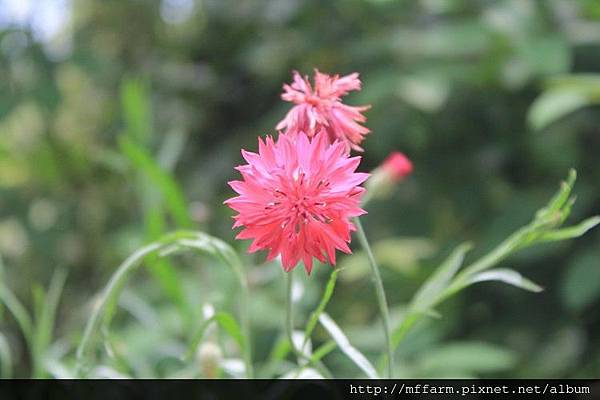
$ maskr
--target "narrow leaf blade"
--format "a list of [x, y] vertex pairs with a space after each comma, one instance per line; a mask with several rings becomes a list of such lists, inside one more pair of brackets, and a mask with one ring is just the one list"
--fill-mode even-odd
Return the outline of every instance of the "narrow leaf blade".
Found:
[[516, 271], [509, 269], [492, 269], [486, 271], [480, 272], [473, 275], [468, 279], [467, 284], [468, 285], [481, 282], [490, 281], [499, 281], [533, 292], [541, 292], [543, 288], [524, 277]]
[[466, 254], [473, 246], [468, 243], [464, 243], [456, 248], [438, 268], [435, 272], [421, 287], [417, 293], [412, 303], [413, 309], [423, 312], [427, 311], [435, 300], [443, 291], [454, 276], [462, 264]]
[[600, 216], [596, 216], [588, 219], [576, 225], [569, 227], [560, 229], [552, 230], [543, 233], [536, 239], [540, 242], [546, 242], [559, 241], [574, 238], [580, 237], [581, 236], [591, 229], [600, 224]]
[[328, 314], [322, 313], [319, 318], [319, 321], [335, 342], [343, 353], [360, 369], [371, 379], [379, 379], [376, 370], [364, 355], [353, 346], [351, 344], [343, 332]]
[[319, 317], [324, 310], [327, 305], [333, 294], [336, 283], [339, 269], [334, 269], [331, 274], [318, 307], [315, 310], [311, 315], [305, 329], [304, 338], [305, 338], [301, 349], [304, 349], [312, 333], [318, 322]]

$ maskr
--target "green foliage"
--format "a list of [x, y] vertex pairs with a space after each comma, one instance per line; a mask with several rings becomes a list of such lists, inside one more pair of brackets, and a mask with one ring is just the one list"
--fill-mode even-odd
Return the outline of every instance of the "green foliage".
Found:
[[575, 310], [582, 311], [600, 297], [600, 269], [598, 266], [598, 251], [589, 251], [574, 259], [570, 263], [566, 275], [562, 289], [563, 299], [568, 307]]
[[[372, 248], [375, 258], [379, 265], [408, 276], [413, 275], [418, 271], [422, 260], [430, 257], [435, 254], [435, 248], [430, 240], [422, 238], [386, 238], [378, 241], [372, 244]], [[365, 250], [354, 251], [353, 257], [348, 257], [341, 260], [340, 267], [345, 271], [342, 277], [343, 281], [354, 282], [366, 279], [369, 275], [368, 259]]]
[[9, 344], [4, 335], [0, 334], [0, 371], [2, 379], [9, 379], [12, 377], [13, 369], [12, 357]]
[[[105, 342], [108, 338], [108, 331], [110, 323], [114, 316], [119, 298], [129, 279], [145, 258], [151, 254], [162, 253], [168, 254], [185, 249], [193, 249], [209, 255], [218, 259], [231, 268], [234, 275], [239, 281], [242, 297], [242, 305], [247, 300], [243, 295], [246, 289], [246, 281], [241, 269], [241, 264], [234, 251], [225, 243], [218, 239], [202, 233], [181, 231], [169, 234], [159, 240], [139, 249], [125, 260], [116, 271], [98, 299], [86, 326], [83, 336], [77, 350], [78, 372], [85, 374], [89, 367], [89, 357], [94, 344], [94, 336], [102, 332]], [[245, 357], [247, 376], [252, 376], [252, 371], [250, 359], [250, 344], [242, 336], [241, 330], [230, 316], [225, 313], [215, 314], [214, 319], [238, 342]], [[192, 337], [192, 348], [196, 348], [206, 326], [202, 324], [200, 331]], [[246, 325], [242, 310], [242, 319]], [[248, 338], [248, 330], [244, 334]], [[105, 347], [111, 347], [106, 342]]]
[[339, 270], [335, 268], [332, 272], [324, 291], [320, 302], [317, 308], [312, 312], [308, 321], [305, 328], [304, 335], [304, 340], [300, 348], [301, 353], [306, 346], [311, 335], [319, 320], [320, 316], [324, 311], [333, 294]]
[[[57, 269], [52, 278], [47, 294], [40, 285], [33, 285], [33, 299], [35, 312], [33, 317], [12, 291], [0, 280], [0, 301], [10, 312], [17, 322], [27, 345], [30, 354], [32, 367], [32, 378], [42, 378], [46, 376], [46, 368], [45, 364], [49, 347], [52, 341], [57, 309], [67, 275], [65, 270]], [[0, 360], [2, 367], [2, 374], [8, 376], [12, 375], [12, 358], [10, 348], [5, 337], [0, 334]]]
[[530, 125], [537, 130], [542, 129], [554, 122], [577, 110], [586, 106], [596, 105], [600, 104], [600, 76], [595, 74], [583, 74], [581, 75], [570, 75], [552, 78], [548, 83], [547, 88], [531, 106], [528, 117]]
[[485, 343], [475, 342], [458, 342], [456, 343], [449, 343], [437, 348], [432, 349], [424, 353], [419, 359], [417, 363], [417, 367], [422, 374], [430, 376], [449, 378], [471, 377], [487, 373], [495, 373], [508, 370], [516, 364], [517, 358], [516, 354], [502, 348]]
[[67, 277], [67, 272], [63, 269], [57, 269], [51, 279], [47, 293], [39, 286], [34, 287], [34, 300], [36, 313], [35, 318], [36, 323], [35, 328], [35, 334], [32, 340], [32, 353], [40, 355], [41, 360], [37, 359], [34, 368], [33, 377], [38, 378], [45, 377], [44, 366], [46, 352], [52, 342], [54, 326], [56, 318], [56, 314], [60, 299]]
[[319, 318], [320, 323], [333, 339], [340, 350], [370, 379], [378, 379], [378, 375], [375, 369], [364, 355], [353, 346], [351, 344], [346, 336], [337, 324], [326, 313], [322, 313]]
[[195, 355], [198, 349], [199, 344], [202, 342], [206, 331], [212, 323], [216, 323], [226, 331], [236, 342], [243, 350], [248, 345], [240, 328], [235, 319], [231, 314], [224, 312], [219, 312], [202, 322], [196, 331], [192, 336], [188, 351], [185, 356], [186, 359], [189, 359]]
[[[480, 345], [511, 354], [527, 353], [529, 357], [508, 363], [484, 348], [481, 363], [496, 359], [497, 368], [464, 367], [461, 376], [545, 376], [590, 378], [600, 374], [598, 229], [592, 230], [600, 199], [598, 85], [600, 69], [600, 37], [593, 28], [600, 16], [598, 1], [543, 2], [534, 0], [366, 1], [299, 2], [294, 0], [250, 2], [241, 7], [238, 0], [193, 1], [193, 9], [179, 20], [172, 18], [171, 1], [68, 1], [72, 17], [50, 41], [37, 34], [38, 21], [46, 21], [42, 8], [30, 8], [35, 15], [10, 25], [0, 20], [0, 252], [8, 267], [0, 277], [0, 372], [3, 377], [75, 377], [76, 351], [87, 319], [101, 297], [94, 297], [128, 255], [178, 229], [200, 229], [233, 244], [230, 212], [221, 202], [233, 194], [225, 182], [234, 178], [240, 147], [256, 151], [256, 136], [269, 133], [290, 107], [279, 100], [282, 82], [290, 82], [290, 70], [361, 74], [363, 89], [343, 99], [350, 105], [370, 104], [361, 170], [373, 170], [393, 149], [407, 153], [416, 170], [386, 201], [372, 200], [364, 221], [385, 286], [395, 332], [397, 377], [452, 376], [425, 359], [447, 347], [459, 359]], [[217, 312], [234, 316], [241, 332], [252, 327], [253, 364], [262, 378], [318, 372], [320, 362], [336, 377], [365, 376], [314, 319], [326, 309], [348, 340], [367, 360], [377, 360], [384, 345], [369, 276], [368, 258], [353, 236], [353, 255], [338, 254], [340, 271], [333, 291], [329, 266], [317, 266], [295, 306], [297, 329], [313, 327], [301, 338], [315, 345], [308, 359], [296, 360], [282, 332], [285, 310], [278, 264], [263, 262], [263, 255], [242, 256], [246, 245], [237, 241], [235, 250], [194, 237], [187, 242], [211, 257], [192, 257], [188, 246], [168, 246], [143, 258], [144, 270], [131, 276], [114, 305], [109, 331], [93, 331], [87, 376], [202, 378], [197, 361], [180, 359], [203, 320], [201, 304], [213, 304]], [[571, 212], [579, 224], [562, 226], [572, 204], [566, 191], [534, 221], [505, 240], [515, 227], [521, 226], [554, 189], [555, 182], [571, 167], [579, 170], [577, 207]], [[213, 322], [217, 337], [209, 337], [225, 354], [220, 374], [230, 377], [243, 376], [241, 348], [225, 327]], [[251, 300], [238, 305], [241, 277], [220, 262], [243, 263]], [[532, 289], [545, 288], [539, 295], [513, 289], [514, 285]], [[65, 292], [60, 292], [61, 273], [69, 271]], [[477, 244], [468, 253], [461, 241]], [[450, 254], [446, 262], [438, 258], [439, 251]]]
[[511, 235], [491, 251], [471, 264], [460, 270], [467, 252], [472, 246], [468, 244], [463, 244], [453, 251], [424, 284], [414, 297], [409, 306], [409, 311], [401, 323], [395, 330], [393, 336], [393, 343], [396, 348], [404, 338], [409, 330], [421, 317], [432, 313], [434, 307], [447, 298], [476, 283], [490, 281], [500, 281], [533, 292], [538, 292], [542, 290], [538, 285], [521, 276], [518, 272], [510, 269], [491, 269], [496, 265], [501, 262], [516, 251], [544, 242], [570, 239], [582, 235], [590, 229], [600, 223], [600, 216], [592, 217], [574, 226], [564, 228], [560, 227], [567, 219], [575, 200], [571, 194], [576, 177], [575, 171], [571, 170], [567, 179], [547, 205], [539, 210], [531, 222]]

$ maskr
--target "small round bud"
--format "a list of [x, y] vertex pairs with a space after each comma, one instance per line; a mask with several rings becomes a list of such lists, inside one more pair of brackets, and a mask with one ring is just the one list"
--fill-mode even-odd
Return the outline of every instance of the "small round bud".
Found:
[[411, 162], [403, 153], [397, 152], [392, 152], [384, 161], [381, 167], [384, 171], [388, 173], [393, 181], [398, 182], [404, 179], [408, 175], [412, 172], [413, 166]]
[[210, 341], [202, 343], [199, 349], [197, 354], [198, 360], [203, 377], [208, 379], [212, 379], [217, 378], [219, 374], [220, 364], [222, 360], [222, 352], [220, 348], [217, 344]]
[[392, 152], [384, 161], [381, 165], [374, 170], [366, 184], [367, 196], [363, 198], [363, 205], [372, 198], [384, 198], [388, 196], [397, 183], [401, 182], [407, 176], [412, 172], [413, 168], [412, 162], [402, 153], [398, 152]]

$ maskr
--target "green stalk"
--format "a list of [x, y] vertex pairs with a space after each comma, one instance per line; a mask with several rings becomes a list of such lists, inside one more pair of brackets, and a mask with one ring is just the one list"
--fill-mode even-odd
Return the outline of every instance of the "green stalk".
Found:
[[293, 270], [285, 273], [286, 279], [286, 320], [285, 324], [286, 330], [286, 335], [291, 349], [294, 354], [298, 356], [298, 350], [297, 350], [293, 340], [293, 295], [292, 291], [293, 287]]
[[[245, 344], [243, 354], [247, 379], [253, 379], [254, 375], [253, 367], [251, 359], [251, 337], [250, 332], [249, 309], [249, 294], [248, 283], [245, 275], [241, 271], [240, 282], [241, 291], [240, 296], [240, 317], [242, 334], [244, 337]], [[241, 264], [240, 266], [240, 272], [241, 270]]]
[[359, 241], [364, 250], [366, 251], [371, 269], [374, 284], [383, 325], [386, 343], [387, 363], [387, 377], [391, 379], [393, 368], [393, 350], [391, 338], [390, 317], [382, 279], [379, 270], [378, 266], [359, 218], [354, 218], [354, 222], [357, 228], [357, 232]]
[[[286, 335], [293, 354], [297, 357], [298, 361], [304, 361], [310, 364], [312, 364], [321, 375], [326, 378], [333, 378], [333, 376], [324, 364], [318, 359], [314, 360], [307, 356], [303, 353], [304, 345], [301, 350], [297, 349], [293, 341], [293, 297], [292, 299], [293, 279], [293, 270], [285, 273], [286, 277], [286, 320], [285, 324], [286, 328]], [[306, 342], [309, 339], [305, 339]]]

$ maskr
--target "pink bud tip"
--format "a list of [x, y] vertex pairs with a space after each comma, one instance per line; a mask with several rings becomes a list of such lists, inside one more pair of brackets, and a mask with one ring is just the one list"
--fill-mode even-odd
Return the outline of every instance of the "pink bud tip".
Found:
[[413, 166], [411, 162], [403, 153], [397, 152], [392, 152], [385, 160], [382, 165], [382, 168], [391, 176], [394, 181], [400, 181], [412, 172]]

